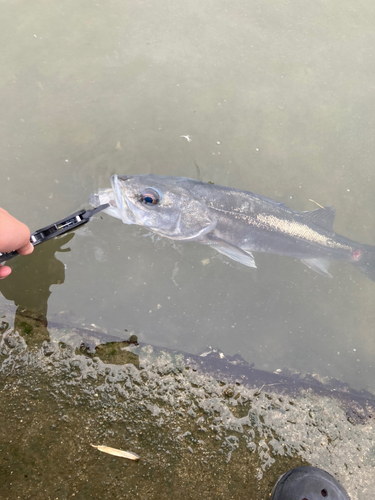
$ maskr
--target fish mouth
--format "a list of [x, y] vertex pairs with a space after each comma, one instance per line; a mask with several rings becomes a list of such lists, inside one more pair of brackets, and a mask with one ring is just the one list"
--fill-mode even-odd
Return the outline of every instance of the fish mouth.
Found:
[[126, 181], [132, 177], [123, 175], [119, 176], [115, 174], [111, 176], [111, 184], [114, 196], [114, 200], [120, 217], [125, 224], [136, 224], [136, 221], [133, 212], [131, 208], [130, 203], [122, 189], [119, 181]]

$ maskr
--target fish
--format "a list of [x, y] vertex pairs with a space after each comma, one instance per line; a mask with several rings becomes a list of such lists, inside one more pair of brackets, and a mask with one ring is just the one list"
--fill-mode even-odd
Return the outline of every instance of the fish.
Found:
[[263, 252], [282, 255], [297, 259], [314, 271], [322, 275], [330, 277], [329, 266], [331, 260], [345, 261], [351, 263], [375, 282], [375, 246], [359, 243], [334, 232], [333, 227], [335, 212], [334, 206], [321, 207], [310, 211], [296, 211], [284, 204], [267, 197], [246, 191], [199, 181], [186, 177], [164, 176], [149, 174], [141, 175], [111, 175], [111, 188], [102, 189], [91, 195], [89, 202], [94, 207], [109, 202], [109, 206], [104, 212], [121, 220], [126, 224], [135, 224], [148, 229], [161, 236], [174, 240], [199, 242], [239, 263], [252, 268], [256, 268], [253, 252]]

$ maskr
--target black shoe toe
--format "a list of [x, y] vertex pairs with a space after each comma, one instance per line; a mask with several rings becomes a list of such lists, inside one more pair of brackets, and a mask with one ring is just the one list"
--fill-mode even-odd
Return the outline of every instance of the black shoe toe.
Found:
[[325, 498], [328, 500], [350, 500], [349, 496], [339, 482], [335, 478], [325, 471], [316, 467], [306, 466], [293, 469], [289, 471], [279, 478], [271, 494], [271, 500], [322, 500]]

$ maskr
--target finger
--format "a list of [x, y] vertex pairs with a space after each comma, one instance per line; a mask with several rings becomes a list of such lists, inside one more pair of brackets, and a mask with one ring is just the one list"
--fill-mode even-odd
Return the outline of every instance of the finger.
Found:
[[11, 272], [11, 268], [7, 266], [0, 266], [0, 279], [3, 279], [7, 277]]
[[28, 227], [24, 224], [20, 222], [19, 223], [16, 234], [14, 234], [14, 244], [17, 244], [16, 249], [18, 253], [23, 254], [23, 250], [29, 248], [30, 242], [30, 231]]
[[13, 217], [3, 210], [0, 213], [1, 217], [0, 224], [0, 251], [6, 253], [14, 250], [23, 249], [25, 247], [30, 251], [29, 243], [30, 239], [30, 232], [28, 227]]
[[34, 247], [29, 241], [28, 243], [17, 250], [18, 253], [22, 255], [27, 255], [32, 253], [34, 249]]

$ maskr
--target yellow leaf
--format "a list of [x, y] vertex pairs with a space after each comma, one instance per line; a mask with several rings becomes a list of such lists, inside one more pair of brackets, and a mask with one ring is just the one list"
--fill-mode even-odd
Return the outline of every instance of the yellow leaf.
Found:
[[139, 460], [140, 458], [137, 454], [105, 446], [91, 444], [91, 446], [97, 449], [102, 452], [112, 455], [133, 460]]

